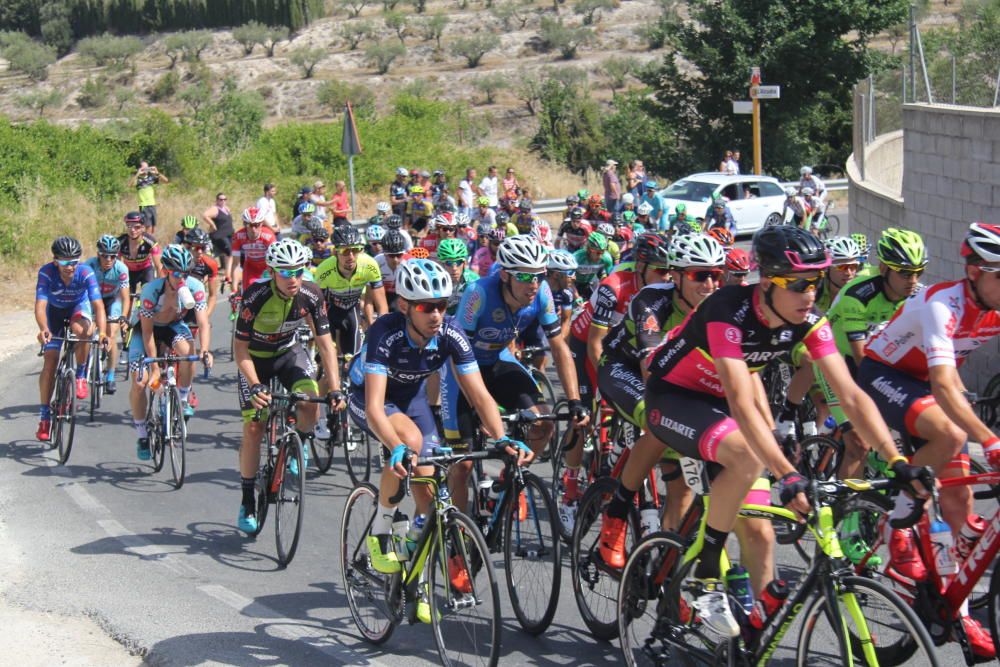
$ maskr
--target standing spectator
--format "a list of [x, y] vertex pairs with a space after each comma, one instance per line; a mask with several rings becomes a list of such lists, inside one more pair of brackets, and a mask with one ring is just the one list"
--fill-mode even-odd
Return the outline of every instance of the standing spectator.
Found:
[[460, 212], [470, 215], [475, 207], [475, 199], [479, 193], [479, 189], [476, 183], [476, 170], [473, 168], [468, 168], [466, 172], [466, 177], [459, 184], [458, 192], [459, 198], [458, 204]]
[[333, 222], [334, 226], [345, 223], [349, 224], [352, 213], [349, 200], [349, 194], [346, 189], [345, 181], [339, 180], [334, 183], [336, 191], [329, 202], [333, 210]]
[[445, 179], [446, 173], [441, 170], [436, 170], [433, 172], [434, 180], [430, 187], [432, 196], [435, 200], [438, 199], [442, 191], [447, 192], [448, 190], [448, 186]]
[[296, 218], [301, 214], [301, 207], [307, 203], [312, 205], [311, 196], [313, 189], [309, 186], [303, 186], [299, 191], [298, 196], [292, 206], [291, 218], [294, 220]]
[[425, 192], [431, 192], [433, 184], [431, 180], [431, 172], [424, 170], [420, 172], [418, 183], [420, 186], [424, 188]]
[[395, 179], [389, 186], [389, 196], [393, 214], [401, 216], [405, 216], [408, 197], [408, 191], [406, 181], [406, 177], [408, 173], [406, 167], [397, 167]]
[[741, 164], [740, 166], [741, 153], [738, 149], [733, 152], [733, 163], [735, 166], [735, 174], [738, 175], [741, 173]]
[[256, 205], [266, 225], [269, 227], [278, 235], [280, 231], [280, 221], [277, 216], [275, 199], [276, 191], [276, 186], [270, 183], [266, 183], [263, 188], [263, 195], [257, 200]]
[[736, 166], [733, 160], [733, 151], [727, 150], [724, 155], [719, 167], [719, 172], [728, 175], [736, 175]]
[[504, 197], [515, 200], [520, 189], [520, 185], [517, 180], [514, 169], [512, 167], [508, 167], [505, 177], [502, 181], [502, 186]]
[[143, 217], [148, 233], [155, 235], [156, 217], [156, 206], [154, 186], [160, 183], [166, 184], [170, 182], [166, 175], [159, 172], [156, 166], [150, 166], [146, 160], [140, 162], [139, 168], [129, 181], [129, 187], [136, 187], [138, 206], [139, 210]]
[[641, 160], [633, 160], [628, 164], [627, 181], [628, 192], [636, 198], [642, 199], [645, 189], [646, 174], [644, 164]]
[[617, 161], [609, 158], [606, 162], [603, 175], [604, 197], [605, 208], [609, 213], [613, 213], [617, 212], [621, 196], [621, 184], [617, 174]]
[[227, 203], [227, 196], [221, 191], [217, 196], [214, 204], [206, 209], [202, 215], [209, 233], [216, 259], [223, 260], [225, 268], [224, 276], [230, 276], [232, 264], [232, 237], [234, 230], [232, 215]]
[[489, 201], [489, 207], [495, 210], [499, 205], [499, 181], [496, 167], [491, 165], [488, 169], [488, 175], [482, 179], [479, 186], [480, 196], [485, 196]]
[[[332, 207], [332, 202], [328, 201], [325, 196], [325, 185], [323, 181], [317, 180], [314, 184], [312, 193], [310, 197], [311, 202], [316, 206], [316, 210], [315, 217], [320, 220], [326, 225], [326, 220], [330, 217], [326, 209]], [[327, 225], [329, 231], [330, 227]]]

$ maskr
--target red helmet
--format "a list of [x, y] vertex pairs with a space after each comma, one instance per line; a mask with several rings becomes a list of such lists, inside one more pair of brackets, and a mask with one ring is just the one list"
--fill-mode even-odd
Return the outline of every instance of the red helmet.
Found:
[[750, 272], [750, 258], [748, 253], [744, 249], [734, 247], [727, 250], [725, 269], [735, 272]]
[[243, 211], [242, 218], [244, 224], [262, 222], [262, 217], [260, 211], [257, 207], [249, 207]]
[[735, 239], [732, 233], [727, 229], [723, 227], [714, 227], [707, 231], [707, 234], [716, 240], [725, 248], [729, 248], [733, 246], [735, 242]]

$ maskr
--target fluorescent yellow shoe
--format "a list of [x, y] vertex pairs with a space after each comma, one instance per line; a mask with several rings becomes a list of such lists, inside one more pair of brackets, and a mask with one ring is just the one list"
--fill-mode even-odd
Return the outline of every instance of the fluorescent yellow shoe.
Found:
[[391, 550], [390, 535], [369, 535], [366, 540], [373, 568], [377, 571], [384, 574], [394, 574], [401, 571], [401, 566], [396, 553]]

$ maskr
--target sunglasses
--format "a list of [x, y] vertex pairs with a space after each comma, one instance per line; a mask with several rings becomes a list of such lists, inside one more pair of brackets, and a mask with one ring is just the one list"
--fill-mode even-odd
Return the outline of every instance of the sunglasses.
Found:
[[730, 272], [729, 276], [739, 279], [743, 279], [747, 277], [748, 273], [749, 272]]
[[404, 253], [384, 253], [384, 255], [388, 258], [390, 258], [401, 259]]
[[550, 269], [550, 272], [567, 276], [568, 277], [575, 277], [576, 270], [564, 270]]
[[144, 228], [145, 225], [142, 223], [133, 223], [135, 224], [131, 224], [127, 225], [127, 228], [131, 230], [140, 229]]
[[651, 266], [648, 268], [658, 275], [662, 276], [666, 276], [670, 271], [670, 267], [655, 266]]
[[444, 260], [443, 264], [448, 267], [455, 267], [463, 265], [465, 262], [465, 260]]
[[916, 269], [908, 269], [904, 270], [892, 268], [892, 270], [904, 278], [919, 277], [924, 273], [924, 268]]
[[544, 274], [540, 273], [519, 272], [515, 272], [510, 274], [518, 283], [530, 284], [539, 283], [544, 278]]
[[296, 278], [301, 278], [304, 274], [306, 270], [304, 267], [302, 267], [295, 269], [276, 269], [275, 273], [280, 276], [287, 279]]
[[188, 272], [174, 271], [169, 271], [169, 275], [176, 279], [186, 279], [189, 274]]
[[54, 261], [60, 266], [63, 267], [74, 267], [80, 264], [80, 259], [58, 260], [58, 259]]
[[218, 196], [217, 201], [227, 201], [227, 197], [219, 197]]
[[359, 254], [364, 250], [364, 246], [357, 245], [359, 246], [345, 246], [337, 248], [337, 252], [342, 255], [355, 254]]
[[688, 280], [701, 283], [706, 281], [710, 278], [717, 282], [721, 280], [724, 273], [722, 269], [710, 269], [708, 270], [685, 270], [684, 274]]
[[847, 263], [845, 264], [834, 265], [835, 269], [841, 272], [850, 272], [852, 271], [857, 272], [860, 268], [860, 263]]
[[440, 301], [425, 301], [412, 303], [412, 306], [416, 312], [422, 313], [445, 312], [448, 306], [448, 300], [442, 300]]
[[796, 278], [785, 276], [771, 276], [770, 280], [780, 288], [792, 291], [798, 293], [815, 292], [826, 275], [821, 271], [817, 276], [810, 278]]
[[978, 267], [982, 272], [992, 274], [1000, 274], [1000, 267], [978, 266]]
[[100, 254], [99, 256], [101, 260], [108, 259], [116, 259], [118, 255], [114, 254]]

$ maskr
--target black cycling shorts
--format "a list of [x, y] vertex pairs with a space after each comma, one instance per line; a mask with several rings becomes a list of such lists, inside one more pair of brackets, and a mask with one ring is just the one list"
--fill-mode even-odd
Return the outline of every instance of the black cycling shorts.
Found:
[[646, 415], [646, 428], [658, 439], [683, 456], [716, 463], [718, 446], [727, 435], [740, 428], [730, 414], [729, 406], [725, 398], [673, 387], [660, 383], [650, 383], [645, 393]]
[[338, 346], [338, 354], [344, 354], [357, 355], [360, 351], [362, 344], [362, 330], [360, 324], [360, 305], [349, 309], [344, 309], [333, 306], [328, 303], [328, 317], [330, 325], [331, 333]]
[[[491, 366], [480, 366], [480, 371], [485, 385], [490, 394], [503, 409], [510, 412], [531, 408], [544, 402], [543, 396], [530, 372], [521, 363], [500, 360]], [[457, 408], [457, 421], [461, 439], [466, 442], [471, 442], [479, 422], [475, 411], [462, 391], [459, 397]]]
[[[301, 346], [297, 345], [277, 357], [251, 357], [260, 383], [268, 386], [272, 378], [277, 378], [283, 387], [289, 391], [293, 391], [318, 393], [318, 385], [314, 378], [315, 369], [308, 355]], [[239, 403], [244, 423], [251, 421], [256, 411], [249, 399], [251, 386], [243, 374], [238, 371], [238, 389]], [[266, 419], [266, 410], [262, 410], [261, 420]]]
[[135, 293], [137, 290], [137, 286], [141, 284], [144, 285], [152, 282], [155, 278], [155, 266], [151, 264], [151, 265], [143, 269], [134, 271], [130, 270], [129, 273], [129, 285], [130, 293]]

